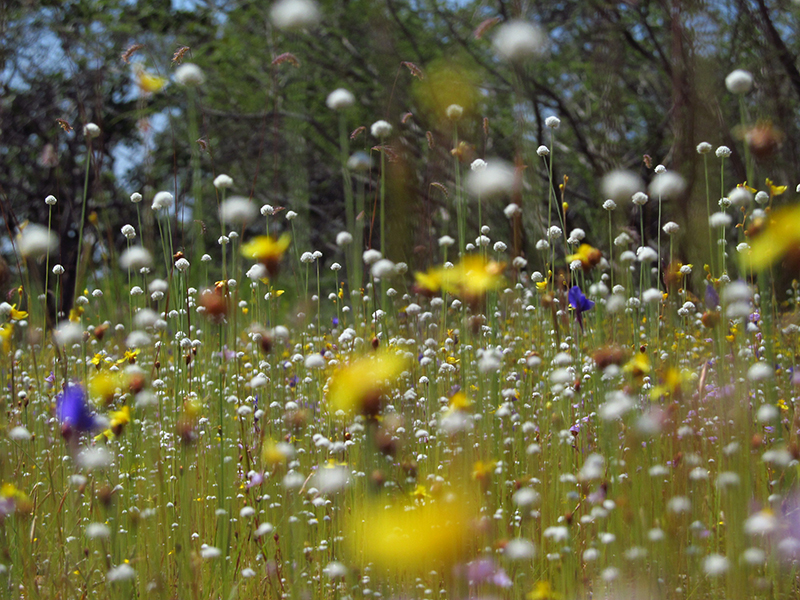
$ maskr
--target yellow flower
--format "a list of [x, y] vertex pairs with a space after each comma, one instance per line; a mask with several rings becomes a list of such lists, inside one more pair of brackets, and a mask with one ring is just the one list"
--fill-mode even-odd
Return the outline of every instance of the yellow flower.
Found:
[[418, 484], [415, 488], [411, 493], [411, 497], [418, 501], [424, 502], [426, 499], [430, 499], [432, 497], [424, 485]]
[[145, 93], [155, 93], [160, 91], [165, 87], [168, 82], [166, 78], [154, 75], [146, 71], [143, 66], [137, 64], [134, 68], [137, 84], [141, 91]]
[[4, 353], [9, 353], [11, 345], [10, 343], [13, 336], [14, 328], [13, 324], [7, 323], [0, 327], [0, 342], [2, 342], [2, 349]]
[[599, 263], [602, 258], [602, 253], [597, 249], [587, 244], [581, 244], [578, 249], [577, 253], [567, 256], [567, 263], [570, 264], [576, 260], [580, 261], [584, 271], [588, 271]]
[[265, 439], [262, 445], [261, 456], [263, 462], [266, 466], [273, 467], [279, 466], [285, 464], [288, 457], [287, 454], [286, 446], [280, 446], [272, 439]]
[[257, 260], [265, 266], [270, 276], [274, 277], [277, 272], [281, 260], [291, 241], [289, 234], [284, 233], [280, 238], [276, 239], [271, 236], [258, 236], [253, 238], [242, 246], [241, 251], [242, 255], [248, 258]]
[[496, 466], [497, 461], [486, 461], [478, 460], [473, 465], [472, 479], [483, 483], [487, 482], [490, 478]]
[[788, 185], [778, 186], [774, 185], [772, 181], [768, 178], [766, 178], [766, 184], [770, 191], [770, 196], [775, 196], [782, 195], [788, 189]]
[[800, 204], [795, 206], [780, 208], [769, 213], [766, 224], [761, 232], [749, 242], [750, 246], [750, 253], [743, 253], [741, 262], [743, 270], [762, 271], [780, 259], [791, 253], [796, 254], [800, 246]]
[[454, 498], [449, 501], [426, 502], [425, 504], [397, 505], [386, 508], [383, 503], [370, 505], [353, 511], [350, 526], [352, 533], [346, 537], [354, 561], [364, 564], [371, 562], [378, 568], [402, 573], [417, 574], [427, 573], [433, 569], [443, 572], [466, 554], [475, 535], [470, 529], [473, 513], [468, 505]]
[[104, 371], [95, 375], [90, 381], [88, 387], [91, 397], [99, 400], [106, 405], [110, 404], [113, 400], [116, 393], [123, 387], [122, 374]]
[[552, 588], [551, 584], [547, 581], [538, 581], [535, 585], [533, 590], [527, 594], [528, 600], [560, 600], [561, 595], [554, 590]]
[[409, 361], [404, 357], [396, 353], [386, 351], [360, 358], [336, 371], [329, 380], [328, 401], [331, 412], [343, 411], [347, 415], [358, 412], [373, 416], [379, 411], [381, 398], [386, 388], [394, 382], [409, 366]]
[[16, 308], [17, 304], [13, 304], [11, 308], [10, 317], [12, 321], [17, 321], [28, 318], [28, 312], [26, 311], [19, 310]]
[[125, 425], [129, 424], [131, 417], [131, 409], [125, 404], [120, 410], [109, 413], [110, 422], [109, 427], [93, 438], [99, 442], [102, 438], [109, 440], [120, 435]]
[[757, 193], [757, 190], [747, 185], [746, 181], [740, 184], [737, 184], [737, 188], [743, 188], [750, 192], [750, 193], [755, 194]]
[[140, 352], [140, 349], [130, 350], [132, 349], [127, 349], [124, 354], [122, 358], [118, 359], [115, 363], [118, 367], [119, 366], [126, 363], [134, 364], [136, 362], [136, 358]]
[[424, 294], [434, 294], [440, 292], [442, 285], [442, 274], [444, 269], [440, 267], [429, 269], [426, 273], [416, 272], [414, 275], [416, 292]]
[[648, 356], [642, 352], [637, 352], [623, 368], [623, 372], [630, 373], [635, 377], [641, 377], [649, 373], [651, 368]]
[[449, 405], [450, 410], [459, 410], [466, 411], [471, 409], [472, 403], [463, 391], [458, 391], [450, 398]]

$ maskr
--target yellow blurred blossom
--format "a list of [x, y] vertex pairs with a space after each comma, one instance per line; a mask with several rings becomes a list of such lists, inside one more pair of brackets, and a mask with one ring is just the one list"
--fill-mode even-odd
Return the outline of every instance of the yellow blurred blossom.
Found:
[[641, 377], [648, 374], [651, 368], [648, 356], [643, 352], [637, 352], [626, 364], [623, 368], [623, 372], [632, 374], [635, 377]]
[[758, 235], [748, 241], [750, 248], [749, 252], [741, 254], [743, 270], [760, 271], [770, 266], [788, 254], [796, 254], [800, 248], [800, 205], [782, 208], [772, 211], [766, 218], [767, 222]]
[[588, 271], [599, 263], [602, 258], [602, 253], [597, 249], [588, 244], [581, 244], [578, 249], [577, 253], [567, 256], [567, 263], [570, 264], [577, 260], [581, 262], [582, 270]]
[[527, 600], [560, 600], [562, 595], [554, 591], [549, 581], [538, 581], [535, 585], [533, 590], [527, 594]]
[[376, 568], [411, 574], [422, 574], [435, 570], [444, 572], [466, 554], [475, 535], [471, 528], [473, 512], [465, 502], [455, 498], [445, 501], [427, 502], [423, 504], [402, 504], [386, 507], [382, 503], [369, 505], [353, 511], [350, 526], [351, 534], [346, 537], [354, 561], [363, 564], [372, 562]]
[[134, 69], [137, 84], [140, 90], [145, 93], [155, 93], [161, 91], [169, 81], [165, 78], [152, 74], [145, 70], [141, 64], [135, 64]]
[[290, 245], [291, 239], [289, 233], [284, 233], [280, 238], [276, 239], [271, 236], [256, 236], [246, 243], [242, 245], [241, 254], [247, 258], [257, 260], [265, 266], [270, 276], [274, 277], [278, 270], [279, 265], [283, 255]]
[[17, 321], [28, 318], [28, 312], [26, 311], [18, 310], [15, 303], [11, 307], [10, 316], [11, 320]]
[[88, 388], [91, 397], [106, 405], [110, 404], [114, 398], [115, 394], [123, 388], [123, 375], [118, 372], [115, 373], [107, 371], [102, 371], [97, 374], [89, 381]]
[[409, 366], [409, 360], [399, 354], [388, 351], [383, 351], [373, 355], [362, 357], [339, 369], [330, 377], [327, 398], [331, 412], [343, 411], [347, 415], [362, 413], [374, 416], [379, 411], [381, 398], [385, 391]]

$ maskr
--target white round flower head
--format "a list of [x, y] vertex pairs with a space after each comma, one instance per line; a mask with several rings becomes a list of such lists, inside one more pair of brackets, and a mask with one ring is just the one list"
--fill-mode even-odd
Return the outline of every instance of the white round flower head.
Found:
[[326, 102], [327, 107], [332, 110], [342, 110], [351, 107], [355, 102], [355, 97], [352, 92], [343, 88], [339, 88], [329, 93], [327, 97]]
[[510, 61], [519, 61], [544, 55], [548, 45], [547, 35], [539, 26], [525, 21], [517, 20], [512, 20], [499, 27], [493, 41], [496, 52], [502, 57]]
[[732, 205], [739, 207], [747, 207], [753, 202], [753, 195], [746, 187], [737, 187], [730, 192], [728, 197]]
[[49, 206], [54, 206], [57, 202], [57, 201], [56, 197], [52, 195], [48, 195], [45, 199], [45, 203]]
[[225, 174], [220, 174], [213, 180], [213, 184], [215, 188], [220, 189], [226, 189], [232, 187], [233, 183], [233, 179], [229, 175]]
[[60, 264], [56, 264], [52, 269], [53, 274], [57, 276], [63, 275], [65, 271], [64, 267]]
[[524, 257], [520, 256], [515, 256], [512, 262], [513, 266], [518, 269], [522, 269], [526, 267], [528, 262]]
[[256, 282], [268, 276], [266, 268], [262, 263], [255, 263], [246, 273], [246, 275], [251, 281]]
[[545, 239], [541, 239], [537, 241], [535, 246], [536, 250], [540, 251], [544, 251], [548, 249], [549, 248], [549, 244], [548, 240]]
[[371, 268], [371, 273], [374, 278], [379, 279], [385, 279], [395, 275], [395, 264], [388, 259], [382, 258], [374, 263]]
[[618, 202], [626, 202], [630, 200], [632, 196], [643, 189], [643, 183], [640, 177], [636, 174], [630, 171], [624, 170], [615, 170], [605, 175], [601, 183], [601, 188], [605, 196]]
[[173, 205], [174, 201], [174, 196], [169, 192], [165, 191], [161, 191], [156, 194], [153, 199], [152, 205], [152, 209], [158, 211], [164, 209], [169, 209]]
[[298, 215], [295, 211], [289, 210], [286, 214], [285, 218], [287, 219], [285, 220], [291, 221], [295, 219]]
[[368, 249], [362, 254], [363, 262], [367, 265], [372, 265], [378, 261], [382, 258], [382, 253], [375, 249]]
[[758, 204], [763, 205], [769, 202], [769, 195], [767, 192], [763, 191], [758, 191], [755, 196], [755, 200]]
[[555, 239], [561, 237], [562, 233], [563, 233], [560, 227], [554, 225], [550, 227], [548, 231], [548, 235], [550, 239]]
[[134, 569], [127, 563], [123, 563], [110, 569], [107, 574], [106, 578], [108, 583], [112, 583], [130, 580], [134, 578], [136, 574]]
[[372, 161], [369, 155], [362, 151], [357, 151], [348, 158], [347, 165], [348, 169], [359, 172], [365, 172], [369, 171], [372, 165]]
[[641, 299], [644, 304], [652, 304], [661, 301], [662, 297], [662, 292], [655, 288], [650, 288], [643, 291]]
[[85, 125], [83, 131], [85, 137], [91, 139], [99, 137], [101, 133], [100, 127], [94, 123], [90, 122]]
[[185, 258], [179, 258], [175, 263], [175, 267], [178, 271], [183, 272], [185, 272], [190, 266], [190, 265], [189, 261]]
[[648, 190], [651, 197], [666, 199], [674, 199], [681, 195], [686, 188], [686, 183], [683, 177], [674, 171], [667, 171], [666, 169], [657, 174], [650, 184]]
[[81, 342], [83, 335], [83, 329], [79, 324], [68, 321], [61, 321], [53, 331], [53, 338], [56, 344], [61, 347], [68, 347]]
[[205, 82], [205, 77], [200, 67], [192, 63], [185, 63], [178, 67], [175, 72], [175, 79], [179, 85], [187, 87], [196, 87], [201, 85]]
[[453, 120], [459, 120], [463, 115], [464, 110], [463, 107], [457, 104], [453, 104], [448, 106], [446, 110], [446, 115], [448, 119]]
[[703, 568], [706, 574], [710, 577], [717, 577], [723, 574], [729, 570], [730, 564], [729, 560], [724, 556], [717, 554], [711, 554], [704, 559]]
[[541, 145], [537, 148], [536, 152], [538, 156], [542, 157], [546, 156], [550, 154], [549, 148], [545, 145]]
[[698, 153], [704, 155], [710, 153], [713, 148], [711, 144], [707, 142], [702, 142], [697, 145], [696, 150]]
[[12, 306], [7, 302], [4, 302], [0, 303], [0, 318], [6, 318], [11, 314], [12, 310]]
[[336, 561], [331, 561], [323, 568], [323, 572], [328, 578], [333, 579], [341, 579], [346, 576], [348, 571], [346, 566], [340, 562]]
[[132, 203], [136, 204], [141, 202], [143, 198], [141, 193], [135, 192], [131, 194], [130, 199]]
[[722, 145], [724, 146], [720, 146], [716, 149], [715, 154], [718, 158], [726, 158], [730, 156], [732, 152], [730, 148], [726, 146]]
[[306, 264], [308, 264], [314, 262], [314, 257], [312, 253], [310, 252], [303, 252], [300, 258], [300, 262]]
[[639, 262], [646, 263], [652, 262], [658, 260], [658, 255], [657, 251], [652, 248], [648, 246], [640, 246], [636, 252], [636, 257]]
[[392, 131], [392, 126], [387, 121], [383, 120], [379, 120], [372, 124], [370, 131], [373, 137], [380, 139], [384, 139], [390, 135]]
[[335, 262], [330, 265], [330, 269], [333, 271], [338, 271], [342, 269], [342, 265], [340, 263], [336, 262]]
[[638, 206], [642, 206], [646, 204], [649, 198], [644, 192], [636, 192], [632, 197], [632, 202]]
[[310, 0], [280, 0], [271, 7], [270, 16], [274, 25], [280, 29], [289, 30], [297, 30], [310, 28], [314, 26], [319, 22], [321, 17], [319, 9], [316, 3]]
[[586, 235], [584, 230], [580, 228], [574, 228], [569, 235], [569, 241], [572, 243], [576, 243], [584, 240]]
[[726, 77], [725, 82], [726, 87], [731, 93], [739, 95], [747, 94], [752, 89], [753, 83], [753, 77], [751, 73], [746, 70], [738, 69], [733, 71]]
[[603, 209], [607, 210], [608, 211], [612, 211], [616, 209], [617, 207], [616, 203], [612, 199], [608, 199], [602, 205]]
[[262, 216], [270, 216], [274, 214], [274, 207], [268, 204], [264, 204], [260, 209], [260, 212]]
[[149, 267], [152, 263], [152, 257], [148, 250], [140, 246], [134, 246], [127, 249], [120, 255], [119, 263], [122, 269], [131, 269], [137, 271], [143, 267]]
[[557, 129], [560, 125], [561, 122], [559, 118], [554, 116], [550, 116], [545, 119], [545, 126], [551, 129]]
[[484, 198], [488, 198], [508, 194], [513, 190], [516, 177], [514, 168], [509, 164], [499, 160], [493, 160], [487, 164], [485, 169], [478, 171], [473, 171], [467, 175], [467, 187], [472, 194]]
[[324, 357], [318, 353], [308, 355], [305, 359], [304, 364], [307, 369], [316, 369], [323, 368], [326, 363]]
[[479, 158], [474, 160], [471, 164], [471, 170], [474, 171], [481, 171], [486, 169], [487, 165], [487, 163], [482, 159]]
[[504, 213], [506, 217], [510, 219], [516, 215], [521, 213], [520, 207], [515, 203], [509, 203], [504, 209]]
[[732, 217], [724, 212], [719, 212], [712, 214], [709, 218], [709, 226], [713, 228], [728, 227], [732, 222]]
[[454, 238], [448, 235], [443, 235], [445, 236], [441, 236], [438, 240], [438, 243], [439, 247], [448, 247], [452, 246], [455, 242]]
[[126, 239], [134, 239], [136, 236], [136, 232], [134, 227], [130, 224], [126, 224], [121, 228], [121, 232]]
[[342, 231], [337, 234], [336, 239], [336, 246], [343, 247], [348, 245], [353, 242], [353, 237], [350, 233], [345, 231]]
[[516, 538], [507, 542], [503, 551], [505, 557], [510, 560], [530, 560], [535, 554], [535, 548], [532, 542], [526, 539]]
[[257, 218], [258, 212], [256, 205], [247, 198], [240, 196], [234, 196], [221, 203], [219, 210], [219, 217], [221, 222], [235, 226], [246, 226]]
[[722, 197], [718, 202], [718, 204], [721, 208], [726, 209], [730, 207], [731, 205], [731, 200], [727, 197]]
[[692, 266], [690, 265], [682, 265], [680, 268], [680, 273], [683, 275], [687, 276], [691, 274], [692, 270]]
[[654, 171], [656, 174], [660, 174], [665, 173], [667, 169], [666, 168], [663, 164], [660, 164], [655, 167]]
[[9, 438], [16, 441], [27, 441], [32, 439], [32, 435], [25, 427], [21, 426], [17, 426], [9, 431]]
[[662, 228], [664, 232], [668, 235], [673, 235], [678, 232], [680, 228], [678, 224], [672, 221], [665, 224]]
[[201, 262], [210, 262], [212, 261], [212, 257], [208, 254], [204, 254], [201, 258]]
[[747, 377], [750, 381], [757, 382], [764, 381], [772, 377], [773, 373], [773, 370], [771, 366], [765, 362], [757, 362], [748, 369]]
[[58, 237], [46, 227], [35, 224], [27, 224], [18, 236], [17, 243], [18, 249], [21, 255], [25, 258], [38, 259], [56, 250], [58, 246]]

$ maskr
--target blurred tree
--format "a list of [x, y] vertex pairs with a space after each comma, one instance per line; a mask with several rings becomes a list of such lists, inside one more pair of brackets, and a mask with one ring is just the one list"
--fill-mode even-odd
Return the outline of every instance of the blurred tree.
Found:
[[[651, 179], [644, 155], [681, 172], [692, 184], [683, 198], [665, 209], [666, 215], [688, 226], [684, 256], [699, 252], [704, 241], [705, 177], [694, 147], [702, 140], [734, 148], [725, 183], [728, 189], [746, 178], [742, 137], [758, 120], [769, 119], [782, 134], [780, 151], [762, 155], [754, 165], [757, 185], [767, 177], [786, 184], [799, 165], [796, 107], [800, 94], [795, 27], [799, 9], [782, 0], [664, 0], [523, 2], [515, 1], [372, 0], [320, 1], [321, 22], [308, 30], [279, 31], [270, 20], [271, 5], [241, 0], [178, 3], [78, 0], [66, 2], [12, 3], [2, 16], [0, 127], [2, 196], [7, 222], [25, 218], [45, 222], [47, 193], [58, 196], [57, 225], [62, 237], [60, 263], [75, 263], [86, 145], [80, 131], [85, 122], [96, 121], [104, 133], [95, 142], [88, 192], [88, 210], [101, 214], [94, 241], [108, 252], [120, 244], [119, 225], [136, 220], [129, 193], [142, 190], [146, 203], [162, 188], [176, 193], [176, 247], [194, 249], [202, 238], [213, 255], [221, 233], [215, 212], [220, 196], [210, 183], [219, 172], [233, 176], [235, 193], [298, 212], [296, 244], [300, 251], [319, 249], [336, 257], [335, 236], [345, 225], [337, 115], [324, 105], [329, 92], [342, 86], [355, 93], [356, 105], [344, 112], [351, 150], [366, 150], [379, 165], [378, 141], [369, 135], [370, 123], [385, 118], [395, 127], [387, 148], [387, 253], [393, 259], [422, 263], [436, 259], [434, 239], [444, 233], [455, 234], [454, 124], [443, 113], [451, 102], [466, 108], [458, 127], [462, 177], [475, 157], [501, 157], [525, 165], [523, 186], [514, 199], [524, 208], [522, 251], [531, 258], [548, 208], [548, 164], [534, 153], [538, 144], [552, 145], [544, 120], [554, 114], [562, 120], [552, 152], [555, 193], [566, 174], [567, 227], [583, 226], [597, 246], [605, 242], [599, 180], [610, 169], [626, 166]], [[491, 43], [501, 22], [517, 18], [538, 22], [549, 34], [547, 56], [513, 67], [498, 58]], [[194, 94], [173, 84], [157, 95], [137, 92], [131, 69], [119, 56], [134, 44], [143, 44], [127, 58], [165, 77], [177, 66], [176, 49], [186, 47], [181, 60], [199, 63], [207, 79]], [[751, 69], [758, 83], [745, 100], [747, 115], [742, 129], [737, 98], [725, 91], [724, 76], [734, 68]], [[378, 168], [354, 181], [366, 191], [366, 243], [383, 247], [373, 216], [378, 197]], [[487, 208], [493, 239], [510, 239], [501, 211]], [[146, 244], [153, 238], [152, 213], [143, 205]], [[477, 236], [477, 213], [470, 209], [469, 236]], [[273, 230], [288, 227], [279, 215], [271, 220]], [[653, 214], [646, 236], [655, 237], [657, 224]], [[75, 128], [66, 133], [55, 119], [63, 119]], [[102, 265], [100, 255], [86, 252], [88, 259]], [[727, 190], [713, 190], [713, 200]]]

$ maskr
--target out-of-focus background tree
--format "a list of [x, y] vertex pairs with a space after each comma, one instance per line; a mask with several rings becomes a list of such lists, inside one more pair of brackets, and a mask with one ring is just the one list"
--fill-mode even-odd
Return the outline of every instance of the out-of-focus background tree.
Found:
[[[623, 166], [653, 178], [644, 156], [682, 173], [690, 184], [684, 196], [665, 207], [665, 216], [684, 226], [679, 252], [686, 260], [705, 252], [705, 176], [695, 146], [703, 140], [735, 150], [726, 168], [726, 187], [746, 180], [742, 141], [752, 125], [770, 123], [764, 152], [756, 159], [754, 187], [763, 189], [766, 176], [793, 189], [800, 164], [797, 107], [800, 94], [797, 29], [800, 7], [786, 0], [568, 0], [557, 2], [348, 0], [320, 1], [317, 24], [291, 31], [275, 27], [269, 2], [229, 1], [69, 0], [7, 2], [0, 14], [0, 190], [3, 223], [10, 236], [24, 220], [47, 223], [46, 195], [58, 197], [52, 220], [62, 242], [56, 261], [67, 266], [66, 286], [73, 285], [82, 201], [87, 197], [84, 273], [102, 272], [106, 257], [125, 245], [119, 227], [139, 219], [129, 194], [140, 191], [145, 244], [158, 235], [149, 203], [157, 190], [175, 193], [175, 245], [217, 253], [219, 193], [211, 183], [222, 172], [234, 178], [233, 193], [298, 212], [295, 243], [300, 250], [321, 250], [328, 262], [336, 259], [335, 236], [345, 225], [338, 114], [325, 106], [328, 93], [341, 86], [354, 92], [356, 103], [344, 112], [350, 150], [371, 153], [374, 168], [366, 175], [354, 174], [354, 185], [366, 192], [366, 243], [382, 248], [390, 258], [420, 267], [439, 259], [435, 240], [445, 232], [455, 236], [454, 123], [444, 115], [448, 104], [461, 104], [466, 111], [458, 124], [462, 178], [473, 159], [501, 157], [524, 168], [524, 185], [512, 199], [524, 209], [515, 237], [499, 206], [484, 205], [492, 239], [516, 240], [515, 249], [537, 266], [535, 245], [548, 209], [548, 168], [535, 149], [552, 141], [543, 121], [552, 114], [562, 119], [552, 148], [554, 187], [566, 177], [567, 227], [583, 227], [594, 246], [608, 246], [599, 180], [610, 170]], [[545, 56], [512, 66], [499, 58], [491, 42], [499, 25], [514, 18], [537, 23], [550, 38]], [[380, 161], [368, 126], [380, 118], [394, 125], [387, 146], [387, 241], [383, 243], [371, 218], [377, 197]], [[724, 76], [737, 67], [753, 72], [756, 85], [745, 98], [746, 123], [741, 126], [738, 99], [725, 89]], [[201, 66], [206, 80], [193, 91], [172, 82], [174, 70], [187, 61]], [[138, 85], [140, 71], [171, 81], [164, 89], [150, 92]], [[91, 121], [103, 132], [89, 144], [81, 130]], [[469, 205], [470, 233], [477, 236], [477, 213]], [[271, 219], [276, 230], [287, 227], [280, 212]], [[647, 235], [655, 237], [657, 221], [650, 217]]]

